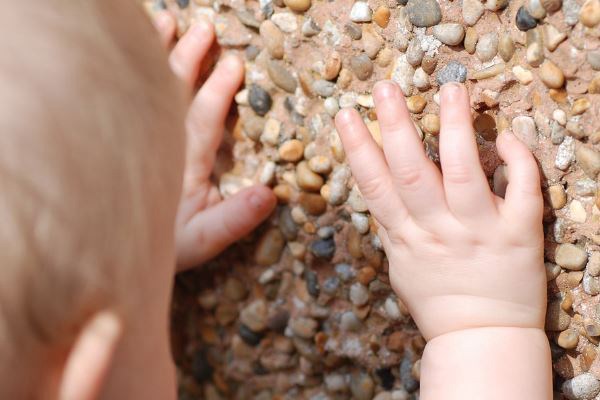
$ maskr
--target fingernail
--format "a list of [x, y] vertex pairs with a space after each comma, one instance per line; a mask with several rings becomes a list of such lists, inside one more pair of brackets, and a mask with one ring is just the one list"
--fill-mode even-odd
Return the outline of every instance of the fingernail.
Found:
[[249, 197], [248, 200], [251, 206], [256, 209], [263, 209], [266, 204], [268, 200], [267, 195], [266, 197], [265, 192], [266, 191], [258, 189], [260, 190], [254, 190]]
[[223, 67], [227, 70], [231, 72], [233, 72], [237, 71], [240, 67], [240, 59], [236, 55], [230, 54], [225, 56], [221, 62], [222, 62]]
[[447, 100], [452, 100], [456, 98], [462, 91], [463, 90], [463, 86], [459, 83], [455, 82], [449, 82], [445, 84], [444, 84], [441, 89], [441, 95]]
[[203, 35], [208, 34], [211, 28], [211, 24], [207, 21], [201, 19], [195, 23], [191, 28], [191, 34], [196, 35]]
[[349, 122], [351, 120], [352, 116], [352, 109], [350, 108], [346, 108], [339, 111], [338, 112], [335, 117], [335, 120], [340, 123], [345, 124]]
[[382, 99], [394, 97], [397, 93], [397, 86], [394, 82], [390, 81], [380, 81], [375, 84], [374, 90], [374, 94], [376, 98]]

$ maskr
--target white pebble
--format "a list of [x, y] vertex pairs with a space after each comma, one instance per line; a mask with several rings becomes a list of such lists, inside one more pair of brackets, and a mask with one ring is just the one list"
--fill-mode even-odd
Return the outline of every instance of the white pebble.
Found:
[[259, 182], [264, 185], [268, 185], [271, 184], [275, 175], [276, 164], [272, 161], [267, 161], [269, 162], [266, 162], [262, 170], [259, 178]]
[[362, 234], [366, 234], [369, 230], [369, 224], [368, 217], [364, 214], [355, 212], [351, 214], [351, 219], [353, 224], [356, 228], [358, 232]]
[[552, 115], [554, 120], [560, 124], [560, 125], [565, 126], [567, 122], [567, 116], [566, 112], [561, 109], [557, 109], [555, 110], [554, 110]]
[[575, 141], [571, 136], [567, 136], [559, 146], [555, 160], [555, 167], [561, 170], [566, 170], [574, 159], [575, 155]]
[[533, 80], [533, 75], [531, 71], [519, 65], [513, 67], [512, 72], [522, 85], [526, 85], [530, 84]]
[[396, 301], [393, 297], [388, 297], [385, 302], [384, 304], [384, 308], [387, 315], [390, 319], [397, 320], [401, 318], [402, 314], [399, 307], [397, 302]]
[[324, 103], [324, 107], [326, 111], [329, 115], [333, 117], [336, 115], [340, 108], [337, 100], [333, 97], [329, 97], [325, 99]]
[[430, 86], [429, 76], [420, 66], [415, 72], [414, 76], [413, 77], [413, 82], [415, 86], [416, 87], [420, 90], [427, 90]]
[[369, 6], [367, 2], [361, 1], [357, 1], [352, 7], [350, 14], [351, 21], [356, 22], [370, 22], [372, 19], [372, 11]]
[[298, 27], [296, 17], [293, 13], [284, 12], [275, 14], [271, 17], [271, 21], [284, 32], [289, 33], [296, 31]]

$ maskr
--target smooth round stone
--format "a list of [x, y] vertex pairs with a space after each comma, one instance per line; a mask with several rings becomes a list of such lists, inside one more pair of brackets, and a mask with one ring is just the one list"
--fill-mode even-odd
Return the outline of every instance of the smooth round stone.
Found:
[[243, 282], [235, 278], [229, 277], [225, 283], [224, 288], [224, 292], [226, 296], [230, 299], [234, 301], [240, 301], [244, 299], [247, 294], [247, 290]]
[[406, 11], [410, 22], [417, 27], [430, 27], [438, 24], [442, 18], [442, 13], [437, 0], [409, 0], [406, 6]]
[[296, 177], [298, 185], [301, 189], [314, 192], [318, 192], [324, 184], [323, 178], [319, 175], [310, 170], [306, 161], [304, 161], [299, 163], [296, 169]]
[[509, 1], [510, 0], [487, 0], [485, 5], [486, 9], [493, 11], [498, 11], [504, 8], [508, 5]]
[[465, 33], [464, 44], [463, 44], [466, 51], [470, 54], [474, 54], [476, 49], [477, 41], [478, 43], [479, 38], [478, 34], [475, 28], [471, 27], [468, 27]]
[[465, 34], [464, 28], [461, 24], [453, 23], [447, 23], [443, 24], [440, 24], [433, 27], [433, 33], [435, 37], [443, 43], [447, 45], [454, 46], [459, 45], [463, 41]]
[[300, 205], [308, 214], [317, 216], [322, 214], [326, 211], [327, 207], [327, 203], [320, 194], [312, 193], [301, 193], [298, 197], [298, 201]]
[[438, 115], [432, 114], [426, 114], [421, 120], [421, 126], [424, 132], [428, 134], [435, 135], [439, 134], [440, 130], [440, 119]]
[[362, 43], [364, 52], [372, 59], [376, 58], [384, 43], [383, 39], [374, 31], [365, 29], [362, 38]]
[[363, 1], [356, 1], [352, 7], [350, 13], [350, 20], [354, 22], [371, 22], [372, 18], [372, 11], [367, 2]]
[[294, 11], [299, 12], [303, 12], [307, 10], [311, 7], [311, 0], [283, 0], [284, 4], [289, 8]]
[[577, 347], [579, 336], [576, 330], [571, 329], [567, 329], [559, 334], [557, 340], [557, 344], [561, 347], [565, 349], [573, 349]]
[[563, 0], [562, 5], [562, 10], [564, 18], [564, 21], [567, 25], [572, 26], [576, 25], [579, 21], [579, 17], [581, 6], [580, 1], [576, 0]]
[[550, 24], [546, 24], [544, 27], [544, 44], [548, 50], [553, 51], [567, 38], [567, 34], [564, 32], [558, 30], [557, 28]]
[[287, 92], [294, 93], [297, 87], [297, 83], [295, 79], [282, 62], [275, 60], [271, 60], [267, 65], [267, 71], [273, 83], [279, 87]]
[[586, 272], [592, 276], [596, 277], [600, 275], [600, 252], [592, 252], [591, 257], [590, 255], [589, 261], [586, 267]]
[[338, 76], [340, 72], [342, 66], [342, 62], [341, 55], [337, 52], [333, 52], [328, 58], [325, 62], [323, 73], [323, 78], [327, 80], [335, 80]]
[[350, 22], [344, 26], [345, 33], [346, 32], [351, 39], [356, 40], [360, 40], [362, 37], [362, 27], [356, 23]]
[[[560, 122], [551, 124], [551, 142], [555, 145], [560, 145], [564, 140], [566, 134], [566, 130], [563, 125], [566, 124], [566, 113], [564, 118], [564, 122], [562, 125]], [[562, 118], [559, 112], [555, 118]], [[560, 120], [563, 121], [563, 119]]]
[[337, 291], [340, 286], [340, 280], [337, 276], [333, 276], [328, 278], [323, 282], [322, 288], [324, 292], [330, 295], [334, 295]]
[[526, 85], [530, 84], [533, 80], [533, 73], [529, 70], [519, 65], [513, 67], [512, 71], [515, 76], [517, 79], [522, 85]]
[[390, 19], [391, 13], [389, 8], [384, 5], [382, 5], [378, 7], [373, 16], [373, 20], [376, 24], [382, 28], [386, 28], [388, 24]]
[[483, 14], [485, 9], [483, 5], [480, 0], [463, 0], [462, 5], [462, 13], [464, 22], [468, 25], [472, 26], [476, 24]]
[[585, 293], [591, 296], [595, 296], [599, 294], [600, 294], [600, 279], [596, 277], [590, 276], [589, 274], [585, 274], [583, 278], [582, 285]]
[[366, 80], [372, 75], [374, 67], [372, 62], [370, 58], [366, 54], [362, 53], [362, 54], [351, 57], [350, 62], [350, 66], [352, 70], [356, 76], [359, 80]]
[[512, 58], [514, 54], [516, 48], [513, 40], [509, 34], [503, 34], [500, 38], [498, 44], [498, 52], [501, 57], [505, 62], [509, 62]]
[[304, 146], [302, 142], [296, 139], [292, 139], [285, 142], [280, 146], [279, 151], [279, 155], [282, 160], [290, 162], [296, 162], [302, 159], [304, 150]]
[[561, 9], [562, 4], [562, 0], [541, 0], [541, 2], [542, 6], [546, 9], [548, 13], [553, 13]]
[[476, 53], [478, 57], [482, 62], [486, 62], [492, 60], [496, 55], [498, 51], [498, 45], [499, 41], [498, 36], [496, 32], [490, 32], [480, 37], [476, 47]]
[[353, 224], [356, 228], [359, 233], [364, 234], [368, 233], [369, 229], [369, 222], [368, 218], [365, 214], [361, 213], [356, 213], [356, 212], [351, 214], [351, 220]]
[[425, 98], [420, 95], [410, 96], [407, 100], [406, 98], [406, 103], [408, 110], [412, 113], [417, 114], [422, 112], [426, 106], [427, 102]]
[[557, 247], [555, 253], [555, 262], [560, 266], [568, 270], [577, 271], [583, 270], [586, 264], [588, 257], [586, 251], [577, 246], [567, 243], [566, 244], [562, 244]]
[[360, 192], [356, 186], [351, 189], [347, 202], [350, 206], [355, 212], [365, 212], [369, 210], [366, 203]]
[[538, 22], [527, 10], [523, 5], [518, 11], [515, 19], [517, 28], [522, 31], [527, 31], [536, 27]]
[[270, 20], [265, 20], [260, 26], [259, 32], [263, 43], [267, 49], [268, 53], [275, 59], [282, 59], [284, 54], [284, 38], [283, 34], [279, 28]]
[[392, 297], [388, 297], [385, 302], [384, 305], [384, 309], [388, 317], [392, 319], [393, 320], [398, 320], [402, 318], [402, 314], [398, 305], [397, 301]]
[[359, 318], [351, 311], [347, 311], [342, 314], [340, 318], [340, 330], [348, 332], [355, 332], [361, 329], [362, 324]]
[[278, 262], [285, 245], [285, 238], [279, 229], [274, 228], [269, 230], [262, 236], [257, 245], [255, 252], [255, 260], [258, 265], [268, 266]]
[[539, 76], [543, 83], [549, 88], [557, 89], [561, 88], [564, 84], [565, 78], [564, 74], [561, 69], [552, 62], [547, 59], [541, 66], [539, 70]]
[[526, 53], [526, 57], [527, 61], [531, 66], [536, 67], [540, 66], [543, 62], [545, 58], [543, 44], [536, 42], [530, 44], [527, 48]]
[[243, 324], [254, 332], [260, 332], [267, 328], [268, 312], [267, 303], [263, 300], [256, 300], [244, 308], [240, 313], [240, 320]]
[[406, 52], [406, 59], [408, 63], [415, 67], [421, 64], [425, 53], [422, 48], [421, 43], [419, 39], [415, 38], [410, 43]]
[[415, 72], [414, 76], [413, 77], [413, 83], [416, 88], [420, 90], [427, 90], [430, 86], [429, 75], [425, 72], [423, 68], [419, 67]]
[[347, 381], [345, 375], [337, 373], [330, 373], [324, 376], [325, 386], [329, 392], [334, 392], [332, 393], [347, 391]]
[[315, 20], [309, 17], [310, 18], [306, 18], [302, 26], [301, 30], [303, 35], [307, 37], [312, 37], [320, 33], [321, 32], [321, 28], [320, 27]]
[[256, 84], [252, 84], [248, 93], [248, 100], [250, 105], [254, 112], [260, 116], [265, 116], [270, 110], [272, 105], [272, 101], [271, 97], [268, 92]]
[[600, 23], [600, 0], [587, 0], [581, 8], [579, 15], [579, 19], [581, 23], [585, 26], [589, 28], [593, 28]]
[[577, 148], [576, 153], [576, 159], [578, 164], [586, 174], [586, 175], [595, 180], [600, 173], [600, 152], [588, 147], [582, 145]]
[[324, 107], [326, 111], [330, 116], [334, 117], [340, 109], [339, 104], [336, 98], [332, 97], [329, 97], [325, 99], [324, 103]]
[[575, 101], [572, 106], [571, 111], [571, 115], [576, 116], [576, 115], [580, 115], [584, 113], [589, 109], [591, 105], [590, 101], [586, 98], [580, 98]]
[[437, 73], [437, 82], [441, 85], [450, 82], [455, 82], [464, 83], [466, 80], [468, 71], [464, 65], [457, 61], [450, 61], [444, 68]]
[[593, 400], [600, 391], [600, 382], [595, 376], [590, 373], [584, 373], [564, 382], [561, 389], [566, 398], [570, 400]]
[[328, 174], [331, 170], [331, 160], [326, 156], [313, 156], [309, 161], [309, 168], [314, 172], [320, 174]]
[[322, 239], [314, 241], [310, 244], [310, 250], [312, 254], [318, 258], [328, 259], [332, 258], [335, 253], [336, 248], [334, 239]]
[[362, 306], [366, 304], [369, 300], [369, 292], [367, 288], [363, 285], [359, 283], [354, 283], [350, 288], [349, 294], [349, 298], [352, 303], [357, 306]]
[[328, 97], [332, 96], [335, 92], [335, 83], [323, 79], [319, 79], [314, 81], [312, 87], [313, 91], [317, 94], [322, 97]]
[[265, 127], [265, 123], [266, 123], [265, 119], [255, 115], [251, 115], [243, 121], [243, 128], [245, 133], [247, 137], [255, 141], [258, 141]]
[[335, 265], [334, 269], [336, 273], [343, 282], [348, 282], [355, 277], [355, 272], [353, 267], [349, 264], [344, 263], [340, 263]]
[[298, 29], [298, 25], [296, 15], [288, 12], [281, 12], [275, 14], [271, 17], [271, 21], [282, 31], [286, 33], [290, 33], [294, 32]]
[[560, 209], [566, 205], [567, 200], [567, 196], [563, 186], [561, 185], [551, 185], [548, 189], [550, 204], [554, 210]]
[[546, 17], [546, 10], [541, 3], [541, 0], [528, 0], [526, 8], [530, 15], [534, 18], [540, 20]]

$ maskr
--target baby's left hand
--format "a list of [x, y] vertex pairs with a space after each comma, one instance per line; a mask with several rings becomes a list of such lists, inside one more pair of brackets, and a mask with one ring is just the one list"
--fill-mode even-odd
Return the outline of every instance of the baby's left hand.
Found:
[[[262, 186], [253, 186], [238, 193], [233, 197], [223, 200], [211, 179], [212, 170], [225, 127], [225, 122], [234, 96], [243, 80], [244, 74], [243, 61], [236, 56], [228, 55], [216, 65], [215, 69], [197, 92], [193, 94], [203, 65], [215, 38], [214, 28], [209, 22], [200, 22], [190, 28], [174, 47], [169, 58], [172, 70], [185, 84], [193, 98], [186, 120], [187, 138], [187, 157], [182, 198], [178, 213], [176, 238], [178, 271], [198, 266], [217, 255], [234, 242], [248, 234], [270, 214], [276, 204], [275, 197], [269, 188]], [[175, 39], [175, 20], [168, 12], [160, 12], [154, 20], [164, 45], [168, 45]]]

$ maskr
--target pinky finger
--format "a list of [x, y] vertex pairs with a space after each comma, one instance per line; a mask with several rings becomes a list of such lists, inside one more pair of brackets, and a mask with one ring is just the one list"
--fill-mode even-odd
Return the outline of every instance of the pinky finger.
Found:
[[502, 133], [497, 140], [497, 146], [499, 154], [507, 165], [508, 186], [507, 186], [504, 203], [500, 211], [504, 215], [513, 220], [522, 220], [526, 223], [533, 223], [537, 222], [541, 223], [543, 212], [543, 200], [541, 191], [540, 176], [538, 166], [533, 155], [525, 144], [511, 133]]
[[162, 43], [165, 48], [169, 48], [170, 44], [174, 41], [176, 30], [176, 22], [172, 14], [167, 11], [162, 10], [158, 12], [155, 16], [153, 21], [156, 28], [159, 34]]

